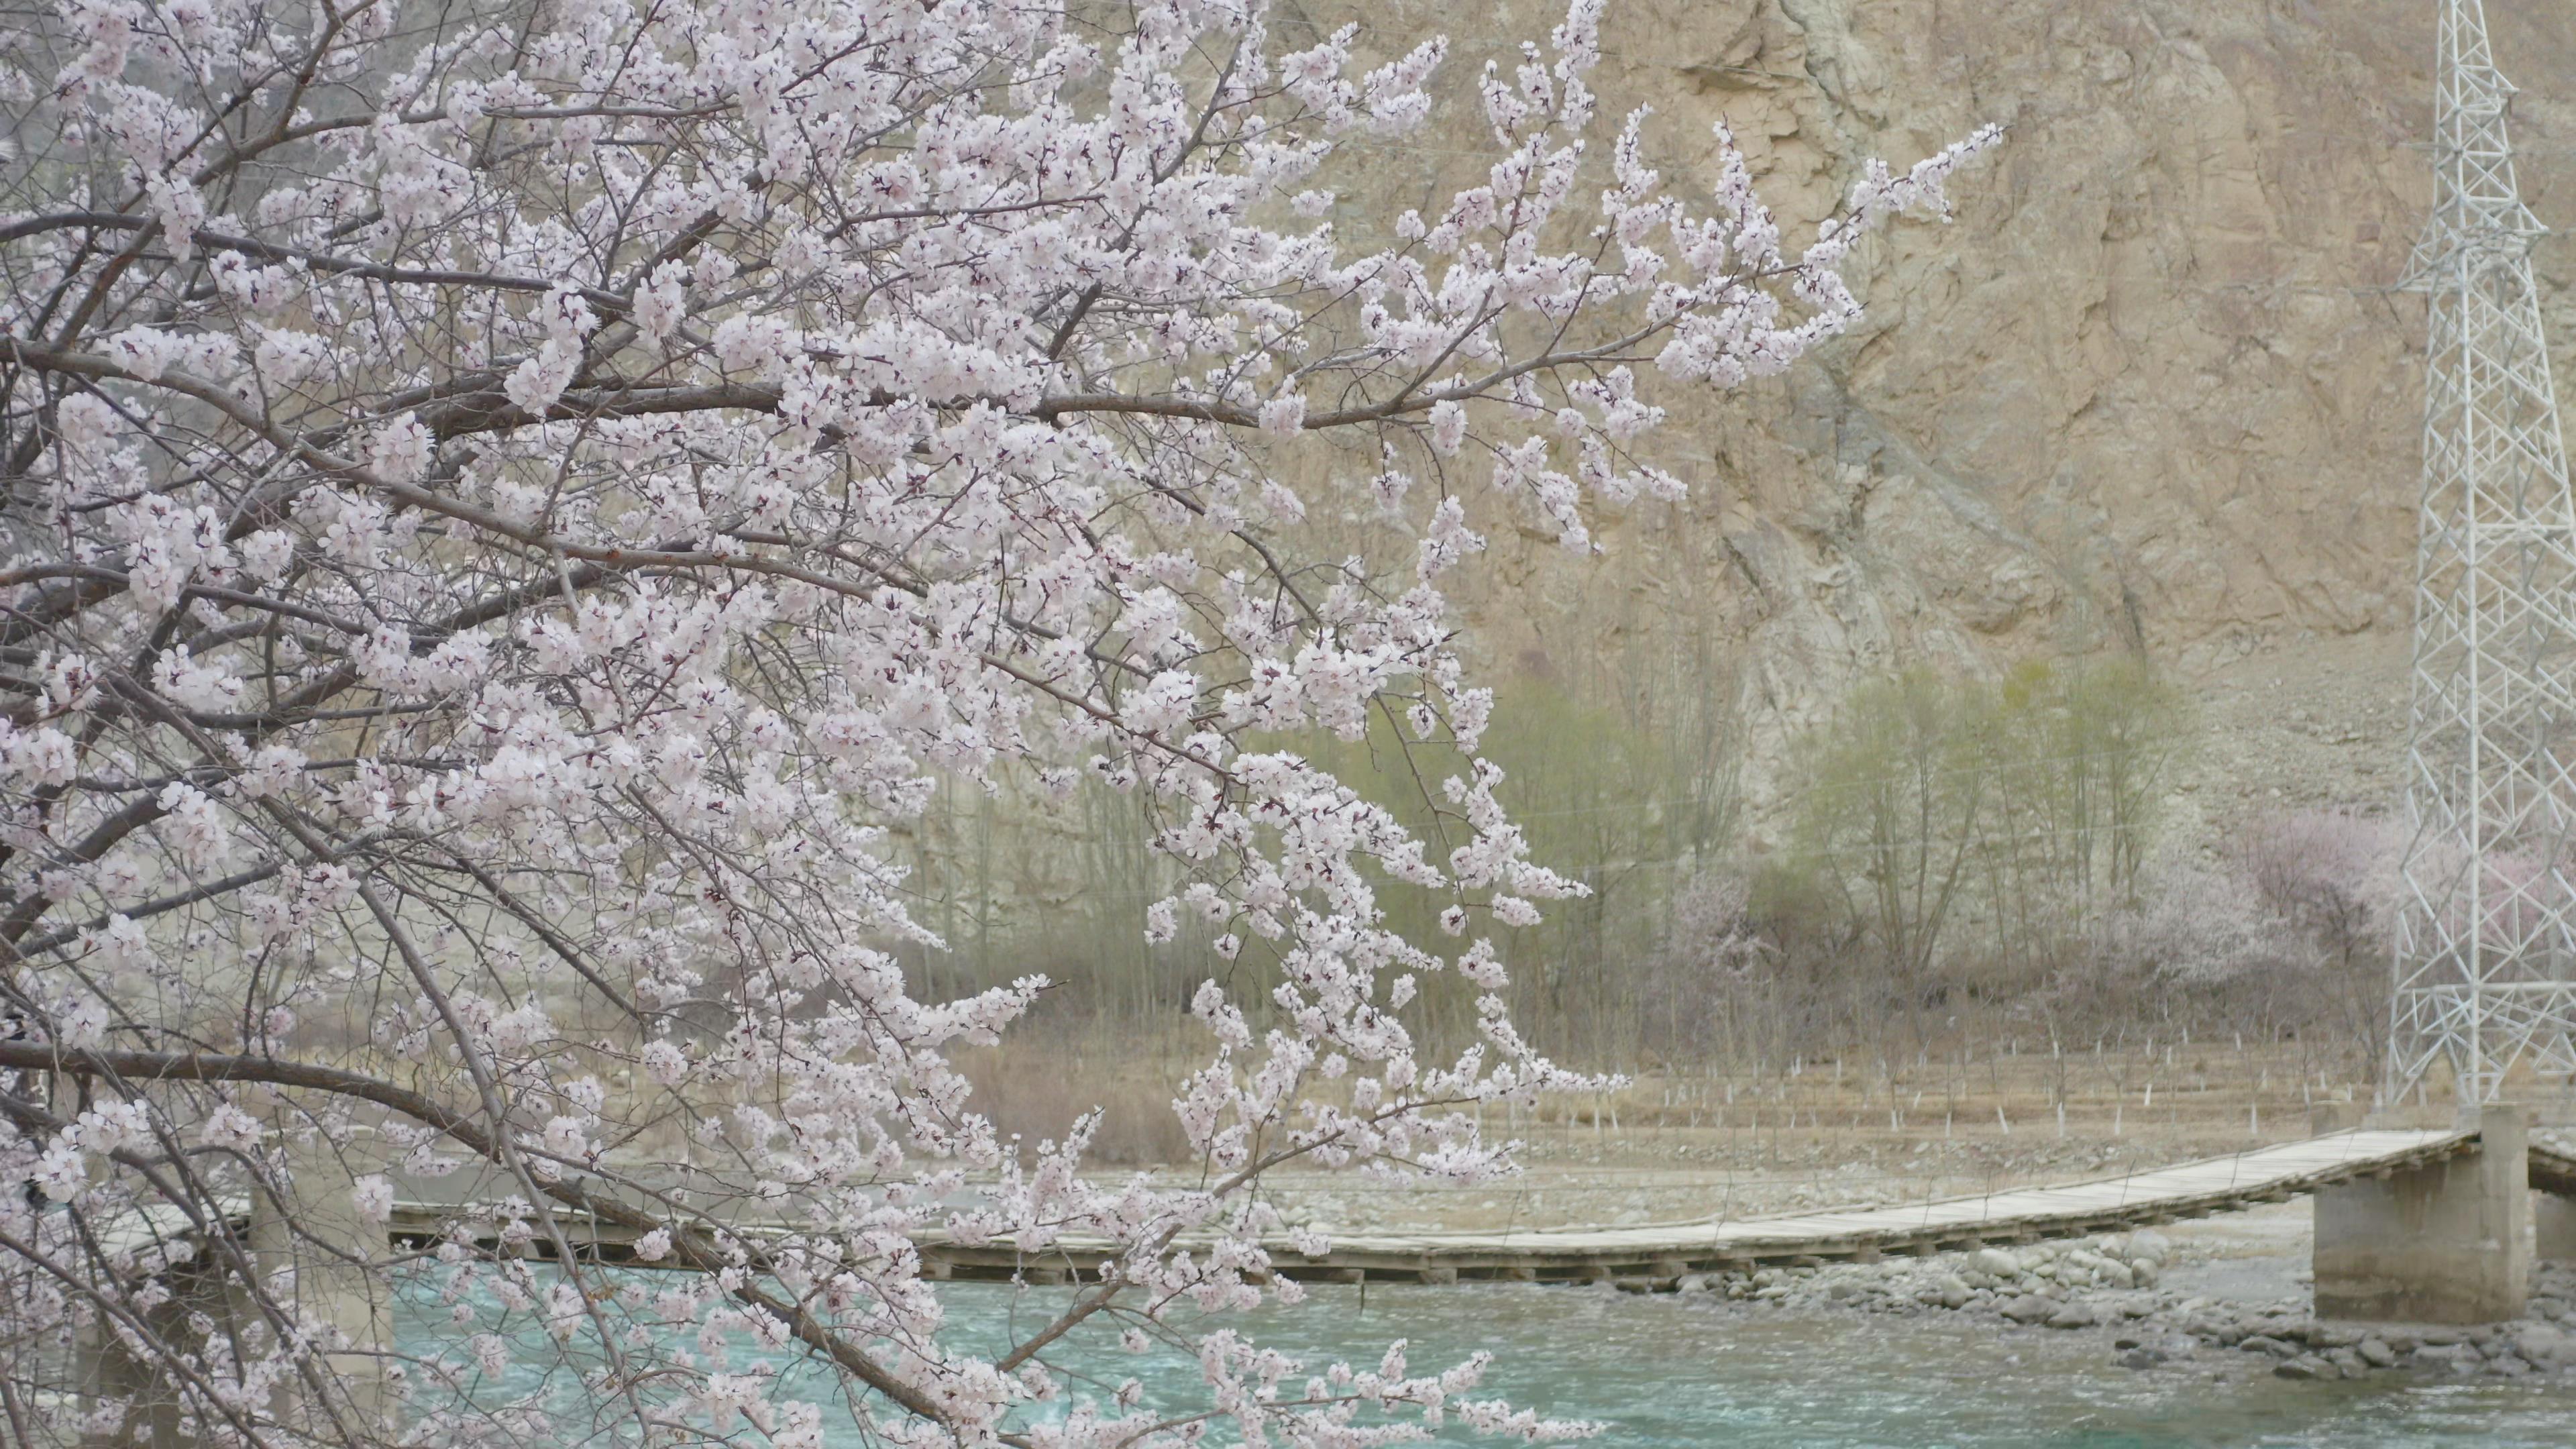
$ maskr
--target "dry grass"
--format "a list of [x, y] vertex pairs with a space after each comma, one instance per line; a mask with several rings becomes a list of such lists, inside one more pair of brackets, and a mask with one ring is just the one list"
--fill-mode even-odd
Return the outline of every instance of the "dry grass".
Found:
[[1006, 1138], [1015, 1134], [1029, 1144], [1062, 1139], [1080, 1114], [1097, 1109], [1105, 1114], [1087, 1155], [1090, 1161], [1115, 1165], [1170, 1164], [1186, 1158], [1189, 1146], [1171, 1105], [1177, 1084], [1190, 1068], [1173, 1043], [1151, 1041], [1140, 1033], [1112, 1030], [1078, 1042], [1007, 1040], [1002, 1046], [961, 1050], [954, 1061], [975, 1085], [970, 1106], [993, 1119]]
[[[2434, 1083], [2417, 1099], [2380, 1107], [2368, 1072], [2351, 1055], [2298, 1044], [2197, 1040], [2068, 1049], [1999, 1032], [1919, 1050], [1910, 1060], [1799, 1057], [1779, 1071], [1664, 1066], [1634, 1075], [1620, 1090], [1550, 1098], [1534, 1108], [1489, 1108], [1480, 1118], [1487, 1134], [1524, 1141], [1537, 1161], [1566, 1158], [1880, 1160], [1932, 1144], [1985, 1145], [1995, 1151], [2027, 1155], [2051, 1142], [2092, 1144], [2138, 1160], [2171, 1159], [2359, 1126], [2366, 1116], [2428, 1124], [2451, 1120], [2448, 1093]], [[1093, 1156], [1107, 1162], [1175, 1165], [1187, 1148], [1168, 1104], [1183, 1073], [1195, 1064], [1183, 1039], [1130, 1037], [1024, 1039], [965, 1058], [979, 1108], [1031, 1141], [1062, 1134], [1077, 1112], [1097, 1105], [1109, 1112]], [[2534, 1080], [2514, 1095], [2576, 1117], [2576, 1087]]]

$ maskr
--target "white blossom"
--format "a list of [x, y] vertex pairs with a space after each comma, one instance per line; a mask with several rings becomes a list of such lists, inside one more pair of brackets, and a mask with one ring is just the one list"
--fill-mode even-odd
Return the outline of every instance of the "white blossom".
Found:
[[256, 1145], [264, 1134], [257, 1120], [241, 1109], [230, 1104], [219, 1104], [208, 1113], [200, 1129], [199, 1140], [211, 1146], [235, 1149], [246, 1149]]
[[[1430, 122], [1443, 40], [1368, 67], [1358, 25], [1283, 47], [1263, 6], [667, 2], [298, 10], [267, 0], [62, 0], [35, 80], [0, 65], [0, 108], [29, 165], [6, 171], [8, 352], [16, 647], [0, 718], [0, 827], [16, 865], [8, 1029], [118, 1059], [94, 1080], [150, 1083], [0, 1157], [52, 1212], [0, 1253], [0, 1328], [59, 1343], [138, 1278], [53, 1225], [180, 1221], [210, 1203], [323, 1190], [382, 1223], [396, 1173], [481, 1193], [416, 1265], [435, 1307], [395, 1397], [411, 1438], [525, 1444], [562, 1419], [619, 1441], [749, 1432], [812, 1449], [829, 1421], [886, 1444], [992, 1443], [1029, 1403], [1079, 1402], [1042, 1442], [1105, 1449], [1168, 1417], [1230, 1442], [1378, 1444], [1465, 1424], [1543, 1442], [1583, 1431], [1466, 1395], [1484, 1360], [1417, 1375], [1399, 1353], [1332, 1370], [1367, 1413], [1307, 1400], [1280, 1356], [1220, 1319], [1297, 1295], [1261, 1163], [1395, 1164], [1470, 1182], [1514, 1165], [1451, 1106], [1586, 1087], [1526, 1042], [1503, 1009], [1506, 927], [1584, 889], [1535, 858], [1482, 742], [1494, 709], [1447, 590], [1499, 527], [1601, 548], [1600, 510], [1681, 491], [1654, 451], [1667, 410], [1786, 368], [1861, 316], [1837, 269], [1869, 227], [1923, 209], [1992, 134], [1860, 178], [1843, 213], [1799, 247], [1723, 129], [1706, 173], [1663, 181], [1640, 117], [1596, 125], [1600, 0], [1482, 79], [1441, 146], [1481, 147], [1457, 193], [1371, 218], [1367, 166]], [[1167, 1180], [1093, 1172], [1094, 1116], [1043, 1145], [1005, 1139], [957, 1054], [1003, 1041], [1054, 984], [1035, 973], [950, 997], [910, 860], [951, 789], [1014, 809], [1121, 791], [1152, 820], [1160, 899], [1108, 903], [1193, 976], [1205, 1055], [1166, 1102], [1205, 1172]], [[1207, 1318], [1186, 1403], [1091, 1402], [1042, 1355], [1015, 1363], [952, 1327], [912, 1242], [931, 1233], [1043, 1255], [1068, 1237], [1108, 1242], [1124, 1312]], [[127, 1345], [179, 1420], [217, 1438], [298, 1401], [335, 1326], [299, 1317], [290, 1277], [338, 1261], [290, 1229], [285, 1246], [199, 1260], [246, 1322]], [[1391, 719], [1423, 751], [1438, 837], [1316, 764]], [[573, 1222], [630, 1234], [638, 1260], [690, 1259], [648, 1286], [588, 1265], [532, 1270]], [[1356, 553], [1328, 488], [1284, 462], [1310, 433], [1377, 517]], [[1473, 1050], [1436, 1054], [1421, 1035], [1440, 972], [1476, 992]], [[1429, 940], [1392, 930], [1397, 896], [1442, 908]], [[495, 1413], [476, 1376], [563, 1396]]]

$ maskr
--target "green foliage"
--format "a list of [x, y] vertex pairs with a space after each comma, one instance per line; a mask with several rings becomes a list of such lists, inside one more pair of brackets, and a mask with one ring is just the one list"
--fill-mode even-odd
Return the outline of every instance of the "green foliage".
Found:
[[[1542, 924], [1514, 930], [1479, 920], [1474, 930], [1494, 933], [1511, 972], [1514, 1019], [1550, 1050], [1581, 1060], [1628, 1060], [1661, 1009], [1646, 966], [1671, 925], [1675, 895], [1697, 872], [1733, 849], [1739, 828], [1740, 766], [1732, 674], [1687, 655], [1643, 667], [1590, 671], [1571, 679], [1522, 676], [1501, 683], [1484, 754], [1506, 771], [1503, 794], [1531, 846], [1531, 858], [1586, 885], [1585, 897], [1547, 903]], [[1443, 824], [1428, 815], [1414, 773], [1434, 783], [1464, 767], [1453, 751], [1416, 748], [1407, 758], [1382, 729], [1367, 742], [1367, 761], [1328, 754], [1334, 771], [1439, 841]], [[1426, 982], [1434, 1036], [1454, 1045], [1473, 1039], [1473, 996], [1454, 982]], [[1392, 923], [1420, 942], [1439, 940], [1436, 917], [1446, 900], [1403, 890], [1382, 897]]]
[[2024, 664], [1994, 682], [1945, 679], [1921, 668], [1856, 689], [1834, 724], [1800, 743], [1802, 780], [1788, 860], [1766, 882], [1765, 909], [1779, 915], [1793, 896], [1837, 914], [1884, 968], [1894, 989], [1919, 1007], [1951, 965], [1973, 962], [2022, 985], [2043, 977], [2106, 911], [2135, 904], [2158, 824], [2158, 805], [2190, 723], [2181, 695], [2132, 660], [2076, 667]]
[[[1542, 924], [1514, 930], [1478, 916], [1472, 932], [1495, 936], [1512, 974], [1511, 996], [1520, 1025], [1555, 1052], [1590, 1060], [1626, 1060], [1653, 995], [1638, 973], [1669, 925], [1674, 890], [1734, 843], [1739, 824], [1735, 677], [1697, 643], [1631, 651], [1578, 673], [1536, 669], [1499, 681], [1493, 725], [1480, 747], [1507, 775], [1502, 791], [1540, 862], [1586, 883], [1588, 897], [1547, 903]], [[936, 992], [955, 995], [1038, 971], [1063, 984], [1045, 1010], [1125, 1023], [1180, 1023], [1198, 982], [1233, 970], [1208, 948], [1216, 929], [1188, 921], [1176, 942], [1151, 948], [1143, 938], [1144, 907], [1184, 884], [1173, 865], [1146, 848], [1158, 823], [1153, 800], [1090, 779], [1061, 801], [1015, 786], [991, 793], [952, 781], [914, 829], [915, 914], [943, 936], [945, 950], [907, 949], [906, 960]], [[1302, 751], [1424, 835], [1435, 862], [1463, 839], [1457, 817], [1434, 810], [1443, 779], [1468, 768], [1452, 745], [1409, 741], [1396, 723], [1381, 716], [1359, 742], [1309, 730], [1252, 742], [1256, 748]], [[1474, 994], [1444, 975], [1420, 982], [1428, 1037], [1450, 1048], [1476, 1039]], [[1378, 897], [1391, 925], [1428, 947], [1452, 946], [1437, 922], [1450, 896], [1389, 883]], [[1245, 962], [1268, 947], [1247, 935]]]
[[1810, 880], [1853, 921], [1862, 923], [1899, 990], [1916, 996], [1953, 908], [1986, 810], [1991, 771], [1985, 765], [1991, 705], [1977, 686], [1947, 681], [1922, 668], [1856, 689], [1836, 726], [1801, 743], [1805, 777], [1793, 840], [1798, 874]]
[[[1502, 679], [1484, 753], [1507, 772], [1502, 791], [1538, 860], [1586, 884], [1588, 897], [1547, 903], [1541, 925], [1513, 930], [1478, 916], [1470, 933], [1495, 935], [1511, 973], [1510, 1004], [1523, 1029], [1561, 1058], [1602, 1065], [1794, 1052], [1822, 1038], [1873, 1039], [1962, 985], [2019, 998], [2086, 951], [2090, 925], [2136, 899], [2156, 842], [2157, 807], [2191, 722], [2176, 692], [2133, 663], [2022, 667], [1997, 680], [1968, 681], [1916, 670], [1857, 688], [1831, 725], [1798, 742], [1787, 845], [1756, 884], [1751, 926], [1763, 938], [1759, 965], [1713, 974], [1677, 907], [1730, 874], [1742, 832], [1737, 679], [1707, 644], [1677, 641], [1567, 668], [1539, 666]], [[917, 826], [913, 889], [948, 949], [907, 954], [939, 993], [964, 992], [1039, 971], [1064, 984], [1045, 1011], [1087, 1018], [1139, 1040], [1171, 1040], [1199, 981], [1234, 970], [1207, 948], [1217, 929], [1188, 921], [1179, 940], [1154, 948], [1143, 939], [1142, 910], [1184, 882], [1145, 845], [1158, 825], [1152, 800], [1090, 780], [1059, 801], [1031, 789], [950, 786]], [[1425, 835], [1435, 862], [1462, 839], [1458, 819], [1435, 808], [1442, 780], [1467, 766], [1454, 747], [1412, 741], [1383, 717], [1357, 742], [1309, 731], [1257, 741], [1257, 747], [1303, 751]], [[1424, 1035], [1446, 1050], [1475, 1040], [1474, 992], [1443, 974], [1419, 982]], [[1437, 923], [1449, 897], [1391, 883], [1379, 896], [1391, 925], [1429, 946], [1452, 945]], [[1247, 937], [1245, 962], [1267, 948]]]

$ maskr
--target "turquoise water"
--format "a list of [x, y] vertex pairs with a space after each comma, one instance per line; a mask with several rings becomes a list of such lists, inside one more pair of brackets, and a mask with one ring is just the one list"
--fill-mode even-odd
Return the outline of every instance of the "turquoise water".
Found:
[[[1604, 1443], [1655, 1449], [1701, 1446], [1784, 1449], [2230, 1449], [2245, 1445], [2369, 1449], [2568, 1449], [2576, 1444], [2576, 1380], [2446, 1381], [2387, 1374], [2364, 1382], [2304, 1383], [2270, 1378], [2267, 1359], [2210, 1350], [2178, 1367], [2137, 1373], [2112, 1366], [2106, 1337], [2013, 1329], [1945, 1314], [1906, 1320], [1746, 1309], [1701, 1297], [1638, 1297], [1591, 1289], [1478, 1285], [1317, 1289], [1305, 1306], [1222, 1320], [1307, 1360], [1311, 1372], [1338, 1358], [1373, 1367], [1389, 1340], [1407, 1339], [1411, 1373], [1433, 1373], [1481, 1346], [1498, 1357], [1477, 1397], [1500, 1395], [1553, 1416], [1608, 1421]], [[1134, 1376], [1158, 1407], [1196, 1403], [1197, 1368], [1177, 1350], [1126, 1353], [1107, 1331], [1077, 1334], [1050, 1360], [1107, 1388]], [[1047, 1318], [1071, 1290], [954, 1284], [943, 1291], [962, 1348], [989, 1348]], [[445, 1312], [417, 1295], [406, 1301], [400, 1337], [410, 1350], [455, 1332]], [[515, 1367], [489, 1392], [563, 1400], [530, 1369]], [[790, 1367], [788, 1398], [801, 1380], [817, 1398], [821, 1383]], [[731, 1348], [735, 1371], [769, 1354]], [[1482, 1443], [1454, 1427], [1439, 1442]], [[857, 1434], [835, 1436], [833, 1449], [857, 1449]], [[562, 1444], [585, 1439], [568, 1421]]]

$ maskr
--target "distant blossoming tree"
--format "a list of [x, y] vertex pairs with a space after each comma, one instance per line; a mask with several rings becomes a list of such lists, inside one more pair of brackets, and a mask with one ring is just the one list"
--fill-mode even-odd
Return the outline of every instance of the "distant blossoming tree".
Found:
[[[2255, 823], [2242, 845], [2245, 868], [2255, 888], [2274, 910], [2311, 933], [2320, 952], [2338, 969], [2384, 971], [2387, 941], [2394, 924], [2401, 887], [2397, 870], [2405, 841], [2392, 825], [2343, 810], [2307, 810]], [[2519, 858], [2493, 858], [2490, 873], [2516, 871]]]
[[[2406, 842], [2399, 827], [2346, 810], [2305, 810], [2255, 823], [2239, 848], [2245, 872], [2264, 902], [2306, 942], [2313, 967], [2310, 995], [2340, 1016], [2346, 1033], [2365, 1047], [2364, 1069], [2376, 1073], [2387, 1067], [2391, 954], [2403, 890], [2399, 867]], [[2528, 874], [2524, 857], [2499, 855], [2486, 859], [2487, 880]]]
[[2227, 863], [2216, 869], [2182, 859], [2164, 861], [2153, 887], [2137, 904], [2117, 907], [2093, 923], [2094, 954], [2111, 975], [2188, 986], [2224, 985], [2298, 961], [2304, 954], [2292, 925], [2266, 897], [2248, 872]]
[[[1599, 0], [1480, 83], [1491, 168], [1436, 209], [1381, 218], [1362, 247], [1321, 221], [1339, 171], [1425, 122], [1439, 42], [1366, 70], [1348, 28], [1301, 50], [1275, 45], [1260, 0], [1155, 0], [1095, 8], [964, 0], [64, 0], [13, 16], [0, 67], [0, 465], [7, 533], [0, 582], [0, 1415], [14, 1442], [450, 1442], [1111, 1445], [1386, 1442], [1450, 1420], [1530, 1438], [1562, 1429], [1470, 1393], [1483, 1365], [1304, 1368], [1198, 1316], [1285, 1298], [1261, 1174], [1297, 1160], [1472, 1179], [1510, 1166], [1466, 1108], [1569, 1084], [1502, 1015], [1503, 960], [1479, 931], [1575, 889], [1527, 855], [1478, 746], [1490, 699], [1463, 669], [1442, 583], [1508, 517], [1587, 549], [1585, 502], [1681, 492], [1636, 450], [1663, 417], [1647, 381], [1718, 391], [1779, 370], [1859, 316], [1836, 268], [1872, 223], [1926, 205], [1986, 131], [1898, 175], [1874, 165], [1809, 246], [1789, 249], [1724, 133], [1713, 178], [1672, 188], [1645, 164], [1638, 116], [1590, 153]], [[920, 944], [892, 844], [939, 778], [1063, 792], [1090, 778], [1149, 798], [1188, 887], [1142, 914], [1157, 939], [1192, 919], [1219, 959], [1195, 1003], [1210, 1053], [1174, 1104], [1203, 1170], [1168, 1182], [1086, 1176], [1084, 1129], [1024, 1151], [983, 1119], [947, 1052], [1001, 1034], [1047, 983], [922, 1000], [890, 951]], [[912, 1244], [935, 1232], [1089, 1279], [997, 1348], [959, 1340]], [[1431, 756], [1442, 835], [1415, 836], [1289, 749], [1300, 729], [1358, 737], [1378, 715]], [[1415, 540], [1399, 560], [1305, 553], [1295, 478], [1339, 470]], [[1059, 1365], [1064, 1345], [1184, 1337], [1205, 1384], [1184, 1403]], [[385, 1332], [389, 1213], [415, 1196], [473, 1199], [403, 1271], [434, 1334]], [[1406, 1005], [1440, 971], [1486, 993], [1482, 1045], [1450, 1061], [1418, 1056]], [[1456, 946], [1385, 931], [1380, 891], [1439, 892]], [[686, 1273], [637, 1274], [584, 1261], [591, 1225]]]

